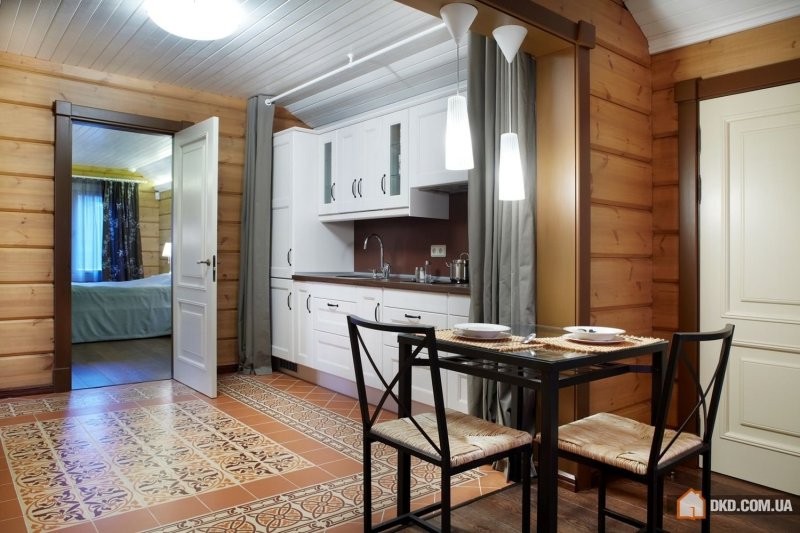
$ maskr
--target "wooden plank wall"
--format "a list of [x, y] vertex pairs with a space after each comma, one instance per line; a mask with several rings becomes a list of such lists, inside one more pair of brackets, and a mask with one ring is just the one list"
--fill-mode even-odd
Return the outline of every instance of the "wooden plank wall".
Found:
[[[219, 254], [218, 353], [220, 366], [234, 364], [237, 359], [236, 338], [240, 211], [244, 156], [245, 100], [175, 87], [82, 68], [52, 63], [7, 53], [0, 53], [0, 340], [0, 390], [49, 386], [52, 382], [53, 324], [53, 209], [54, 121], [51, 109], [54, 99], [67, 100], [76, 104], [174, 120], [198, 122], [212, 115], [220, 117], [218, 250]], [[279, 107], [275, 122], [275, 131], [302, 124]]]
[[[651, 125], [651, 90], [650, 57], [646, 40], [635, 21], [619, 0], [538, 0], [540, 4], [574, 21], [585, 20], [596, 26], [597, 45], [590, 53], [590, 104], [592, 195], [591, 200], [591, 291], [590, 313], [592, 324], [619, 326], [634, 334], [651, 336], [653, 305], [653, 224], [654, 210], [652, 190], [653, 160]], [[590, 412], [611, 411], [642, 419], [649, 417], [650, 386], [642, 374], [630, 374], [590, 384]]]
[[653, 192], [655, 209], [653, 242], [654, 256], [654, 288], [653, 327], [656, 335], [668, 337], [678, 328], [678, 213], [678, 113], [674, 98], [674, 87], [677, 82], [695, 78], [707, 78], [799, 58], [800, 16], [787, 20], [658, 54], [652, 56], [653, 148], [654, 157]]

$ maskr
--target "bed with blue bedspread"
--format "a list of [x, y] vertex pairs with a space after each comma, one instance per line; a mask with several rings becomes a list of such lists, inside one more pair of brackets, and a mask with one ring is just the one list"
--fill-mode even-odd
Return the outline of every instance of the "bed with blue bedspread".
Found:
[[141, 279], [119, 282], [72, 283], [72, 343], [95, 342], [163, 336], [171, 334], [172, 318], [171, 291], [171, 274], [161, 274]]

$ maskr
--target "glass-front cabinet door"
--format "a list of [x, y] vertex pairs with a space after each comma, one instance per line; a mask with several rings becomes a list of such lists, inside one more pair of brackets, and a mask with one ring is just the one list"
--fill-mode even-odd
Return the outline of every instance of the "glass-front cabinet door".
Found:
[[382, 160], [381, 165], [382, 169], [379, 184], [380, 207], [384, 209], [389, 208], [405, 207], [409, 206], [408, 191], [408, 110], [403, 110], [381, 117], [382, 127], [381, 137], [383, 149], [377, 152]]
[[319, 196], [319, 215], [338, 213], [338, 207], [337, 200], [342, 201], [338, 194], [336, 178], [337, 176], [336, 168], [337, 158], [335, 138], [336, 131], [332, 131], [319, 136], [319, 162], [320, 166], [319, 175], [320, 179]]

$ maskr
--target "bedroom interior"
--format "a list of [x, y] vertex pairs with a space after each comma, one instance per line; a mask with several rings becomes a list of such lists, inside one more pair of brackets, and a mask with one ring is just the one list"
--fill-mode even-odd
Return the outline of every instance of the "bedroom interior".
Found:
[[171, 246], [172, 234], [171, 156], [173, 139], [169, 135], [120, 130], [89, 123], [75, 123], [73, 127], [72, 204], [72, 374], [73, 388], [78, 389], [166, 379], [172, 378]]

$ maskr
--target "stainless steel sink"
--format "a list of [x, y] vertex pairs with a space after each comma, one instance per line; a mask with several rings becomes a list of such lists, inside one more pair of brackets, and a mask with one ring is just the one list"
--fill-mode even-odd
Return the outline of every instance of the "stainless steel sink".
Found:
[[334, 276], [338, 278], [351, 279], [381, 279], [383, 278], [377, 277], [372, 273], [366, 272], [354, 272], [352, 273], [338, 274]]

